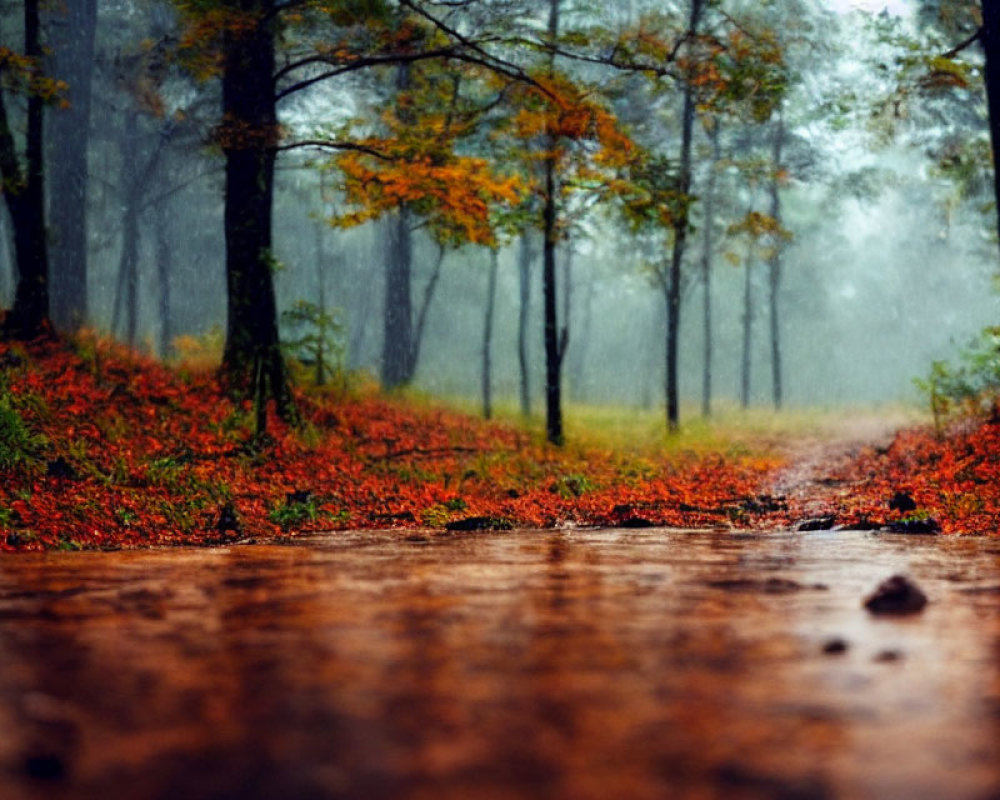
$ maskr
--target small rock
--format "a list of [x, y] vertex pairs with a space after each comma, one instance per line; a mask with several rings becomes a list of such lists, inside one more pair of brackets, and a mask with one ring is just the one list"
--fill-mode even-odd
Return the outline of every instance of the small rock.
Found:
[[823, 644], [822, 653], [831, 655], [844, 653], [849, 649], [849, 645], [847, 641], [839, 637], [834, 637]]
[[916, 509], [917, 505], [913, 498], [908, 493], [901, 491], [897, 491], [891, 499], [888, 504], [890, 510], [898, 511], [904, 514]]
[[934, 535], [940, 532], [940, 526], [938, 522], [932, 518], [919, 518], [917, 519], [904, 519], [889, 523], [886, 527], [888, 531], [896, 533]]
[[453, 531], [472, 531], [495, 530], [513, 530], [513, 524], [508, 520], [501, 518], [482, 516], [474, 516], [448, 522], [446, 526], [446, 530]]
[[57, 754], [43, 751], [29, 754], [24, 757], [23, 768], [26, 775], [31, 778], [42, 781], [60, 781], [66, 778], [68, 769], [64, 759]]
[[802, 521], [796, 526], [796, 530], [802, 532], [832, 530], [836, 522], [836, 518], [833, 514], [828, 516], [806, 519]]
[[646, 518], [639, 516], [629, 516], [619, 522], [617, 528], [638, 529], [652, 528], [656, 526], [654, 522]]
[[241, 532], [241, 527], [236, 510], [232, 503], [226, 502], [219, 507], [219, 516], [215, 526], [217, 531], [221, 534], [228, 532], [233, 532], [237, 533]]
[[903, 654], [897, 650], [882, 650], [874, 657], [873, 661], [877, 663], [891, 663], [899, 661], [903, 659]]
[[75, 469], [64, 457], [60, 456], [55, 459], [47, 462], [46, 473], [50, 477], [72, 480], [76, 480], [80, 477]]
[[879, 585], [874, 592], [864, 600], [864, 607], [872, 613], [881, 614], [903, 614], [920, 612], [928, 602], [925, 594], [909, 579], [902, 575], [894, 575]]

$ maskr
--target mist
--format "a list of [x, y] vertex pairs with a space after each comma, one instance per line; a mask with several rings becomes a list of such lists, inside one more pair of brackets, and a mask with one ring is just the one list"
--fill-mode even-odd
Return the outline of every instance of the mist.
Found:
[[[952, 358], [979, 330], [1000, 318], [1000, 299], [993, 290], [997, 258], [988, 185], [968, 172], [989, 172], [989, 163], [971, 164], [962, 177], [941, 168], [948, 153], [968, 153], [987, 136], [978, 52], [962, 54], [971, 66], [967, 85], [923, 99], [912, 92], [899, 101], [899, 85], [914, 78], [897, 69], [899, 43], [885, 32], [932, 46], [943, 33], [920, 27], [913, 15], [873, 17], [871, 11], [845, 12], [843, 5], [805, 4], [811, 20], [787, 46], [793, 76], [782, 106], [789, 137], [780, 192], [784, 230], [778, 299], [784, 407], [831, 409], [923, 403], [913, 383], [934, 360]], [[210, 140], [217, 121], [218, 88], [175, 71], [166, 55], [177, 24], [174, 14], [103, 2], [99, 8], [87, 150], [87, 326], [165, 358], [178, 355], [180, 341], [220, 349], [226, 325], [221, 156]], [[692, 223], [686, 251], [680, 322], [680, 393], [686, 417], [699, 412], [705, 368], [704, 284], [700, 271], [703, 226], [713, 226], [711, 281], [711, 400], [714, 408], [738, 407], [744, 372], [745, 299], [751, 296], [749, 406], [773, 406], [767, 253], [755, 252], [731, 227], [749, 210], [766, 210], [766, 186], [746, 179], [746, 162], [767, 157], [770, 129], [732, 114], [722, 121], [723, 160], [712, 162], [705, 125], [695, 127]], [[650, 265], [662, 256], [670, 240], [642, 241], [599, 201], [585, 211], [557, 244], [558, 303], [568, 341], [562, 364], [565, 395], [571, 403], [657, 408], [664, 404], [664, 305]], [[274, 187], [274, 282], [279, 312], [302, 300], [338, 311], [344, 370], [380, 377], [384, 349], [388, 223], [382, 218], [352, 228], [329, 223], [346, 209], [337, 176], [320, 149], [282, 153]], [[413, 224], [411, 289], [414, 323], [433, 280], [411, 387], [442, 399], [477, 400], [481, 391], [484, 313], [489, 283], [490, 249], [466, 243], [446, 248], [437, 280], [438, 246], [427, 226]], [[502, 236], [491, 347], [493, 400], [514, 410], [523, 388], [517, 348], [522, 295], [518, 236]], [[359, 118], [374, 127], [393, 76], [375, 74], [319, 88], [283, 109], [286, 130], [305, 132]], [[641, 91], [620, 89], [610, 102], [620, 117], [654, 129], [670, 153], [676, 149], [680, 94], [666, 92], [649, 101]], [[533, 251], [526, 349], [532, 409], [542, 411], [545, 372], [539, 233], [527, 232]], [[0, 305], [12, 305], [17, 278], [6, 211], [0, 228]], [[705, 220], [705, 185], [713, 169], [717, 179], [716, 218]], [[828, 49], [811, 58], [815, 39]], [[49, 197], [63, 190], [50, 179]]]

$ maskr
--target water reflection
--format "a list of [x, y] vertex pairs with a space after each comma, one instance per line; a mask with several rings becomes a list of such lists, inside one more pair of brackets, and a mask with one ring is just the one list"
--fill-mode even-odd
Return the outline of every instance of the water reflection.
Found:
[[[4, 558], [0, 584], [0, 766], [5, 798], [400, 798], [925, 797], [980, 798], [1000, 793], [1000, 547], [989, 540], [911, 539], [864, 534], [744, 536], [656, 531], [560, 531], [481, 535], [336, 534], [293, 547], [266, 546], [186, 552], [32, 555]], [[927, 610], [913, 619], [872, 619], [859, 600], [877, 581], [902, 568], [911, 573], [932, 597]], [[836, 636], [848, 645], [842, 653], [824, 653], [824, 644]]]

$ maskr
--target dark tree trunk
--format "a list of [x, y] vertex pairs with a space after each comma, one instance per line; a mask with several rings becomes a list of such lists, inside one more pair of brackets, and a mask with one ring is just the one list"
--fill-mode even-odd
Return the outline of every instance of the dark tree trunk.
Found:
[[424, 332], [429, 311], [441, 273], [446, 251], [444, 245], [438, 244], [438, 251], [433, 270], [424, 288], [423, 298], [417, 314], [417, 321], [413, 331], [409, 365], [409, 381], [415, 374], [417, 365], [419, 361]]
[[712, 310], [713, 312], [712, 297], [713, 232], [715, 208], [716, 178], [716, 170], [721, 157], [719, 120], [716, 116], [709, 131], [709, 137], [712, 147], [712, 156], [705, 190], [702, 251], [703, 315], [703, 359], [702, 382], [702, 417], [711, 417], [712, 405], [712, 376], [714, 348]]
[[492, 419], [492, 353], [493, 325], [495, 309], [497, 281], [499, 262], [498, 252], [495, 248], [490, 250], [490, 262], [488, 271], [487, 298], [485, 311], [482, 350], [482, 373], [481, 377], [483, 412], [484, 419]]
[[126, 341], [130, 347], [136, 347], [138, 334], [138, 273], [140, 238], [139, 218], [142, 199], [146, 186], [145, 175], [139, 175], [137, 149], [138, 123], [136, 110], [130, 108], [126, 113], [121, 146], [120, 186], [125, 198], [122, 222], [122, 239], [112, 323], [112, 330]]
[[15, 269], [15, 260], [13, 255], [9, 229], [10, 227], [7, 216], [6, 206], [0, 206], [0, 309], [12, 294], [14, 285]]
[[[558, 298], [556, 274], [557, 214], [557, 182], [555, 157], [551, 156], [545, 159], [544, 170], [544, 193], [542, 214], [543, 232], [543, 292], [544, 338], [546, 358], [546, 434], [548, 442], [561, 446], [564, 442], [561, 395], [561, 370], [567, 335], [567, 328], [559, 329], [558, 314]], [[555, 42], [558, 34], [560, 0], [550, 0], [550, 11], [548, 33], [551, 41]], [[547, 151], [552, 153], [552, 142], [547, 142]]]
[[87, 322], [87, 226], [86, 215], [89, 174], [87, 164], [97, 11], [96, 0], [67, 0], [56, 7], [47, 27], [52, 77], [65, 81], [68, 86], [68, 107], [54, 110], [49, 114], [47, 137], [51, 159], [48, 171], [50, 186], [57, 188], [50, 193], [49, 216], [51, 238], [50, 269], [51, 309], [52, 321], [59, 330], [72, 332]]
[[[668, 278], [667, 295], [666, 367], [665, 384], [667, 426], [669, 431], [676, 432], [679, 427], [679, 393], [678, 374], [682, 265], [688, 230], [688, 215], [685, 201], [684, 210], [675, 223], [673, 245]], [[691, 152], [695, 106], [694, 91], [688, 80], [685, 84], [683, 99], [681, 148], [679, 171], [679, 191], [683, 197], [689, 195], [691, 187]], [[698, 31], [703, 0], [691, 0], [688, 30], [692, 36]]]
[[994, 169], [994, 184], [996, 207], [996, 223], [998, 236], [1000, 240], [1000, 4], [993, 0], [982, 0], [981, 4], [983, 23], [981, 41], [985, 56], [985, 78]]
[[[21, 169], [2, 94], [0, 89], [0, 173], [6, 188], [4, 192], [12, 226], [18, 276], [13, 307], [3, 320], [4, 334], [17, 338], [31, 338], [44, 332], [49, 326], [48, 264], [44, 190], [43, 137], [44, 102], [36, 95], [29, 96], [27, 103], [27, 117], [25, 169]], [[25, 54], [38, 64], [42, 61], [38, 0], [24, 0], [24, 26]]]
[[408, 383], [412, 377], [412, 363], [413, 343], [411, 290], [412, 246], [409, 211], [404, 205], [387, 219], [388, 237], [386, 260], [384, 324], [381, 376], [383, 386], [390, 390]]
[[172, 353], [173, 332], [172, 315], [171, 277], [173, 270], [170, 228], [169, 199], [164, 198], [155, 204], [153, 211], [155, 234], [155, 258], [159, 291], [159, 350], [161, 357], [169, 357]]
[[589, 347], [592, 337], [593, 304], [595, 292], [595, 283], [592, 278], [587, 284], [582, 307], [578, 313], [578, 323], [574, 328], [574, 344], [571, 354], [569, 373], [573, 399], [579, 402], [584, 402], [587, 398], [585, 379], [585, 372]]
[[526, 230], [521, 233], [519, 241], [518, 263], [519, 271], [519, 297], [518, 342], [518, 357], [520, 372], [520, 404], [522, 416], [528, 417], [531, 411], [530, 375], [528, 355], [528, 326], [531, 296], [531, 266], [533, 259], [533, 253], [531, 247], [530, 233]]
[[[416, 362], [416, 345], [413, 328], [412, 299], [412, 237], [410, 211], [403, 204], [396, 213], [390, 217], [386, 267], [383, 350], [381, 374], [383, 386], [387, 389], [395, 389], [410, 382], [415, 372]], [[408, 64], [400, 64], [396, 69], [396, 94], [408, 92], [411, 84], [410, 68]], [[408, 114], [405, 108], [400, 108], [400, 117], [404, 122]]]
[[753, 242], [749, 240], [746, 259], [744, 266], [743, 330], [741, 364], [741, 408], [747, 409], [750, 404], [751, 370], [751, 355], [753, 316], [752, 270], [753, 256]]
[[287, 418], [294, 414], [280, 345], [273, 280], [272, 217], [275, 160], [280, 134], [275, 110], [275, 48], [273, 24], [273, 0], [244, 0], [243, 9], [254, 23], [239, 31], [229, 30], [225, 36], [222, 87], [222, 123], [218, 133], [225, 159], [225, 225], [228, 314], [222, 373], [232, 391], [257, 399], [258, 434], [266, 420], [264, 412], [268, 399], [275, 399], [278, 413]]
[[545, 194], [543, 212], [543, 292], [544, 314], [544, 338], [546, 357], [546, 435], [550, 443], [560, 445], [564, 443], [561, 398], [561, 370], [567, 335], [566, 327], [559, 330], [557, 310], [556, 259], [556, 191], [555, 166], [550, 158], [546, 163], [545, 174]]
[[[326, 226], [321, 223], [315, 226], [314, 251], [314, 262], [316, 285], [316, 305], [321, 315], [325, 315], [327, 311], [326, 284], [325, 275], [326, 271], [325, 256], [323, 242], [323, 233]], [[317, 386], [324, 386], [326, 382], [325, 347], [325, 336], [321, 335], [317, 344], [317, 351], [314, 378]], [[320, 181], [320, 194], [324, 195], [323, 178], [321, 174]]]
[[[768, 260], [769, 272], [769, 297], [772, 379], [772, 401], [775, 409], [781, 409], [783, 404], [783, 379], [781, 351], [779, 305], [778, 303], [782, 269], [781, 244], [779, 237], [775, 235], [771, 253]], [[774, 174], [770, 186], [770, 216], [780, 228], [781, 221], [781, 207], [779, 185], [779, 173], [782, 156], [784, 133], [784, 123], [779, 111], [774, 136], [772, 157]]]

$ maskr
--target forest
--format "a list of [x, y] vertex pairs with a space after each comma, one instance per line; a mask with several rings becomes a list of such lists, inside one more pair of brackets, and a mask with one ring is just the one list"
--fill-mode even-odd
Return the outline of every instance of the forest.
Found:
[[0, 792], [4, 799], [477, 800], [1000, 798], [1000, 176], [1000, 0], [0, 0]]
[[[930, 409], [934, 425], [895, 440], [907, 455], [871, 453], [883, 466], [845, 465], [871, 485], [829, 512], [841, 524], [903, 524], [885, 508], [886, 495], [904, 494], [914, 515], [951, 531], [990, 527], [988, 428], [968, 431], [967, 412], [988, 419], [997, 382], [997, 214], [993, 151], [996, 26], [989, 3], [923, 0], [872, 8], [821, 0], [588, 3], [582, 0], [466, 0], [67, 2], [58, 5], [6, 2], [0, 29], [0, 162], [5, 210], [0, 218], [0, 306], [6, 308], [0, 352], [0, 468], [10, 475], [0, 513], [9, 548], [209, 538], [302, 527], [471, 524], [548, 526], [571, 520], [592, 524], [789, 524], [803, 517], [765, 488], [783, 456], [768, 442], [693, 445], [684, 430], [757, 409], [888, 414], [917, 406]], [[903, 480], [914, 452], [958, 450], [945, 434], [966, 438], [964, 462], [926, 481]], [[585, 433], [601, 415], [659, 421], [632, 429], [624, 450]], [[88, 503], [102, 506], [102, 530], [88, 530]], [[188, 509], [168, 499], [186, 491], [197, 496]], [[473, 415], [503, 421], [477, 427]]]

